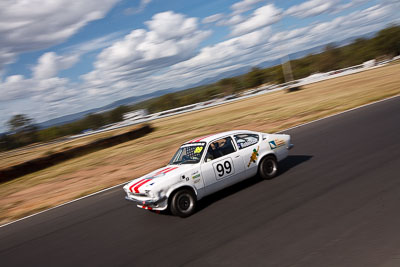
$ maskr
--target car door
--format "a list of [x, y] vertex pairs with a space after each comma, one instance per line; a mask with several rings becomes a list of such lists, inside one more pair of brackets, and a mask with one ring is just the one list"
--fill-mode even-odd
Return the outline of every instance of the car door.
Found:
[[215, 192], [240, 180], [244, 174], [245, 168], [243, 160], [234, 143], [232, 138], [229, 135], [228, 137], [220, 138], [211, 142], [207, 148], [207, 152], [201, 166], [201, 170], [204, 182], [206, 194], [210, 194]]
[[244, 165], [246, 172], [244, 179], [252, 176], [257, 173], [257, 165], [256, 163], [259, 155], [260, 145], [260, 135], [253, 133], [242, 133], [234, 135], [234, 139], [241, 155]]

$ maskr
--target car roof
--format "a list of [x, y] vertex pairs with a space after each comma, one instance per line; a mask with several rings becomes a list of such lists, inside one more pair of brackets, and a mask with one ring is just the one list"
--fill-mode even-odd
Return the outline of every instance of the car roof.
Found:
[[207, 143], [213, 140], [224, 137], [230, 135], [238, 134], [242, 133], [246, 133], [259, 134], [259, 132], [252, 131], [246, 130], [232, 130], [234, 131], [229, 131], [213, 134], [200, 137], [190, 140], [184, 143], [185, 144], [195, 143], [200, 142], [205, 142]]

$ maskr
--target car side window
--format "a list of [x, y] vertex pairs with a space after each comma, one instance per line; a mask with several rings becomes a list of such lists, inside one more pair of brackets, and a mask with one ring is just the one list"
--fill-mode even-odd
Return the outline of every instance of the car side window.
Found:
[[242, 149], [253, 145], [259, 142], [259, 135], [255, 134], [237, 134], [239, 135], [235, 135], [234, 137], [239, 149]]
[[220, 139], [213, 142], [209, 145], [205, 159], [206, 162], [216, 159], [223, 156], [227, 155], [236, 151], [234, 145], [233, 146], [233, 141], [231, 137], [227, 137]]

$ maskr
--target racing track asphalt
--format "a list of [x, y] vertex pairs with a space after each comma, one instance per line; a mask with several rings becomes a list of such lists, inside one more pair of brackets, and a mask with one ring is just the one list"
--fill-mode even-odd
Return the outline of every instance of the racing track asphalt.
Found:
[[7, 266], [216, 266], [364, 266], [400, 266], [400, 96], [290, 130], [295, 147], [290, 152], [291, 156], [284, 161], [281, 175], [271, 181], [260, 181], [255, 177], [209, 197], [200, 202], [199, 212], [186, 219], [151, 212], [137, 208], [131, 203], [126, 201], [120, 187], [63, 206], [0, 228], [0, 266]]

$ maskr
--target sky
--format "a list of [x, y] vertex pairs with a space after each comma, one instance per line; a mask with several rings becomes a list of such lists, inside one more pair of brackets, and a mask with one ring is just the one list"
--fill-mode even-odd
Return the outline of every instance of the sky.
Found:
[[59, 0], [0, 0], [0, 131], [5, 131], [7, 121], [15, 114], [26, 114], [38, 123], [65, 115], [103, 106], [123, 98], [141, 95], [164, 89], [184, 87], [237, 68], [255, 66], [262, 62], [279, 58], [286, 54], [372, 32], [400, 22], [400, 0], [298, 0], [276, 1], [254, 0], [217, 0], [213, 1], [195, 0], [90, 0], [81, 1]]

